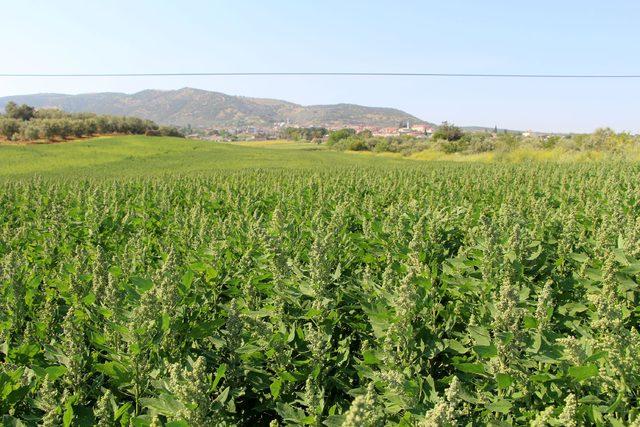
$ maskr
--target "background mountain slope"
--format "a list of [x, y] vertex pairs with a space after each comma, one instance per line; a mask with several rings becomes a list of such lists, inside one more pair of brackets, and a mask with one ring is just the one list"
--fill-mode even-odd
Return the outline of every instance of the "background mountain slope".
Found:
[[403, 111], [391, 108], [368, 107], [350, 104], [304, 106], [280, 100], [234, 96], [221, 93], [189, 88], [165, 91], [157, 90], [146, 90], [134, 94], [114, 93], [97, 93], [73, 95], [55, 94], [50, 93], [4, 97], [0, 98], [0, 109], [9, 101], [28, 104], [40, 108], [57, 108], [70, 112], [93, 112], [99, 114], [134, 116], [152, 120], [160, 124], [183, 126], [210, 127], [271, 126], [275, 123], [282, 122], [304, 126], [341, 126], [358, 125], [381, 126], [397, 126], [400, 122], [423, 123], [425, 122]]

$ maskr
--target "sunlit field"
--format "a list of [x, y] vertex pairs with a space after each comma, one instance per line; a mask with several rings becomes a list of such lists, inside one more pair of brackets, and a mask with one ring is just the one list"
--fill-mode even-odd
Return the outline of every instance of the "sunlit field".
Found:
[[137, 136], [94, 139], [59, 144], [0, 147], [0, 411], [5, 425], [197, 426], [236, 425], [418, 426], [453, 425], [628, 425], [637, 415], [640, 366], [639, 308], [640, 234], [640, 165], [630, 162], [434, 162], [337, 152], [301, 144], [271, 143], [230, 144]]

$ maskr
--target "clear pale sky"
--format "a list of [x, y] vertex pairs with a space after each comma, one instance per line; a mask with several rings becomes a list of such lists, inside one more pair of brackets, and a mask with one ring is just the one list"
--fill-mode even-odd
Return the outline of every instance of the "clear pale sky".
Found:
[[[249, 71], [441, 72], [470, 73], [640, 74], [640, 2], [632, 0], [492, 1], [463, 0], [455, 1], [332, 1], [291, 0], [251, 1], [157, 0], [67, 1], [24, 0], [3, 2], [0, 23], [0, 73], [64, 73]], [[428, 78], [284, 77], [157, 77], [151, 78], [0, 78], [0, 96], [44, 92], [74, 93], [112, 91], [132, 93], [146, 88], [175, 89], [188, 86], [238, 95], [279, 98], [307, 105], [344, 102], [400, 108], [432, 123], [448, 120], [461, 125], [477, 125], [552, 131], [591, 131], [600, 125], [640, 133], [640, 80], [545, 80]]]

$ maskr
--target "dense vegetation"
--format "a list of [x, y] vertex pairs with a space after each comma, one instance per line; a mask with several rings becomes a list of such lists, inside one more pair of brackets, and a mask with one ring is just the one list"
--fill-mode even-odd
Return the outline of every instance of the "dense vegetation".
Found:
[[179, 132], [173, 127], [159, 126], [152, 121], [131, 117], [101, 116], [89, 113], [68, 113], [55, 109], [42, 109], [38, 110], [25, 104], [19, 106], [10, 101], [5, 107], [5, 114], [0, 116], [0, 136], [10, 141], [27, 141], [46, 140], [51, 141], [58, 139], [79, 138], [85, 136], [92, 136], [96, 134], [110, 134], [114, 133], [127, 134], [144, 134], [156, 136], [180, 136]]
[[368, 131], [357, 133], [352, 129], [343, 129], [329, 133], [327, 144], [335, 149], [342, 150], [402, 153], [406, 155], [425, 150], [435, 150], [447, 153], [474, 154], [491, 152], [504, 153], [519, 149], [544, 150], [555, 150], [571, 152], [597, 151], [620, 155], [635, 150], [640, 150], [640, 136], [623, 132], [617, 133], [607, 128], [599, 129], [591, 134], [559, 135], [530, 135], [511, 132], [463, 132], [460, 128], [445, 122], [428, 139], [404, 135], [398, 136], [374, 136]]
[[288, 127], [281, 131], [279, 136], [284, 139], [288, 140], [301, 141], [301, 140], [313, 142], [318, 143], [322, 142], [322, 139], [330, 133], [326, 128], [322, 127], [310, 127], [306, 128], [304, 127], [300, 128]]
[[373, 136], [368, 132], [363, 132], [357, 133], [351, 129], [345, 129], [337, 131], [331, 132], [327, 140], [327, 145], [333, 149], [341, 151], [369, 151], [379, 153], [387, 152], [408, 154], [426, 149], [429, 145], [427, 140], [404, 135], [400, 136]]
[[640, 258], [640, 166], [630, 163], [601, 163], [577, 165], [507, 165], [386, 163], [377, 168], [355, 167], [221, 171], [195, 176], [118, 179], [6, 179], [0, 186], [0, 407], [6, 425], [21, 425], [179, 426], [295, 424], [339, 426], [508, 424], [525, 425], [638, 425], [640, 376], [639, 290]]

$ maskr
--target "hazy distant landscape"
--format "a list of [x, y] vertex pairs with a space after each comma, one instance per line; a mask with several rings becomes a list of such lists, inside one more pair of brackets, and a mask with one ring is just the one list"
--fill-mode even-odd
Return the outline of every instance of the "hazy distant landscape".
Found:
[[9, 101], [28, 104], [40, 108], [58, 108], [68, 112], [90, 112], [101, 114], [138, 117], [151, 120], [164, 125], [223, 128], [242, 127], [272, 127], [278, 123], [302, 126], [314, 126], [347, 127], [355, 125], [366, 126], [397, 126], [400, 122], [423, 123], [423, 121], [405, 112], [391, 108], [368, 107], [348, 104], [303, 106], [280, 100], [233, 96], [220, 93], [188, 88], [171, 91], [147, 90], [133, 94], [113, 93], [102, 93], [75, 95], [51, 94], [40, 94], [6, 97], [0, 98], [0, 109]]

